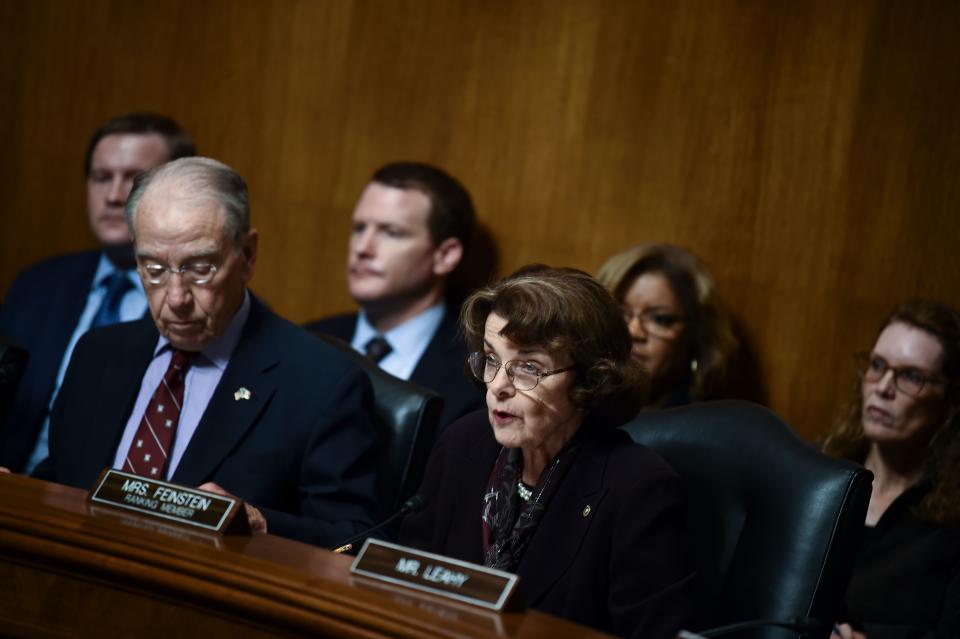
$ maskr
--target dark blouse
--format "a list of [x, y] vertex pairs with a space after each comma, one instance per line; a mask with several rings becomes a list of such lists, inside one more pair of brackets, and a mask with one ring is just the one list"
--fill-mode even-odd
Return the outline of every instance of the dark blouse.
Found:
[[845, 615], [839, 620], [848, 622], [872, 639], [960, 639], [960, 528], [939, 526], [919, 520], [911, 512], [929, 491], [929, 485], [921, 484], [908, 489], [889, 506], [875, 527], [866, 526], [864, 542], [845, 597]]
[[[515, 571], [520, 575], [520, 595], [530, 607], [611, 633], [653, 639], [673, 639], [687, 618], [689, 604], [686, 591], [690, 575], [685, 565], [683, 545], [683, 494], [680, 478], [655, 452], [634, 443], [619, 430], [583, 426], [581, 450], [560, 483]], [[483, 495], [501, 446], [494, 439], [485, 410], [464, 416], [448, 428], [430, 456], [420, 492], [428, 506], [403, 520], [399, 543], [475, 563], [483, 563], [482, 525]]]

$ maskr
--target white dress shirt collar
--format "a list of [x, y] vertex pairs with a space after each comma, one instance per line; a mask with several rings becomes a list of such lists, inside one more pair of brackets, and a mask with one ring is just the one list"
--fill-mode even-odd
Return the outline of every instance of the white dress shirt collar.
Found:
[[[409, 379], [443, 319], [446, 309], [445, 303], [441, 301], [408, 320], [385, 332], [383, 336], [391, 346], [391, 352], [379, 362], [380, 368], [402, 379]], [[366, 317], [362, 309], [358, 315], [356, 326], [351, 344], [354, 349], [363, 354], [368, 341], [379, 334]]]

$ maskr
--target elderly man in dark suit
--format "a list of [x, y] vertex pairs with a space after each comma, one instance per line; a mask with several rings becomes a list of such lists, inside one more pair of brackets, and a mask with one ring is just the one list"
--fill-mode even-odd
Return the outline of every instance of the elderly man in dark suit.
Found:
[[348, 249], [347, 281], [350, 294], [361, 307], [359, 313], [331, 317], [306, 325], [310, 330], [330, 334], [350, 343], [356, 351], [364, 353], [389, 373], [437, 391], [445, 399], [440, 421], [440, 429], [459, 417], [482, 406], [482, 394], [464, 375], [467, 351], [457, 332], [457, 308], [444, 298], [446, 280], [461, 263], [475, 217], [470, 195], [458, 181], [438, 168], [420, 163], [405, 162], [386, 165], [375, 172], [362, 194], [353, 214], [353, 228]]
[[89, 328], [142, 318], [147, 312], [146, 298], [136, 273], [131, 241], [123, 211], [135, 176], [169, 160], [194, 155], [194, 144], [175, 121], [152, 113], [131, 113], [111, 119], [94, 133], [88, 144], [85, 159], [87, 206], [90, 225], [100, 249], [52, 257], [23, 271], [11, 285], [0, 313], [0, 332], [28, 350], [30, 357], [0, 439], [0, 464], [18, 472], [29, 471], [47, 455], [48, 411], [63, 379], [72, 351], [78, 340]]
[[186, 158], [165, 165], [138, 177], [126, 208], [141, 276], [153, 318], [90, 331], [77, 345], [51, 417], [50, 455], [33, 473], [39, 478], [90, 488], [102, 468], [110, 466], [143, 475], [243, 497], [254, 531], [264, 531], [322, 545], [329, 545], [368, 526], [376, 510], [372, 453], [375, 438], [367, 414], [371, 389], [363, 373], [338, 352], [273, 313], [246, 290], [256, 262], [258, 234], [250, 225], [246, 186], [242, 178], [226, 165], [204, 158]]

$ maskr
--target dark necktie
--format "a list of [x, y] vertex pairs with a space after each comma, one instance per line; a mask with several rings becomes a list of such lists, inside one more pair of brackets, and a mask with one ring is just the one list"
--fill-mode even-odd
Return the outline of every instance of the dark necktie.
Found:
[[156, 479], [162, 479], [165, 475], [167, 464], [179, 419], [184, 395], [185, 377], [190, 364], [190, 354], [179, 350], [173, 350], [169, 366], [164, 376], [150, 400], [126, 456], [123, 467], [124, 471]]
[[100, 306], [91, 323], [91, 328], [113, 324], [120, 321], [120, 305], [125, 294], [133, 285], [126, 271], [116, 271], [106, 279], [106, 292]]
[[392, 347], [383, 336], [377, 335], [369, 340], [364, 347], [366, 357], [375, 363], [378, 363], [392, 351]]

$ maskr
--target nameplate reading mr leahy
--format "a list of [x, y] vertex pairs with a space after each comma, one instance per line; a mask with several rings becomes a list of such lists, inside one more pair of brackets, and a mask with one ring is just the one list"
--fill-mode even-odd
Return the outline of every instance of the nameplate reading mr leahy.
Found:
[[355, 574], [491, 610], [502, 611], [511, 603], [514, 608], [520, 604], [510, 601], [516, 589], [519, 579], [518, 575], [375, 539], [368, 538], [351, 566], [351, 572]]
[[105, 469], [101, 474], [94, 488], [90, 493], [89, 500], [93, 502], [194, 528], [221, 533], [243, 533], [249, 530], [241, 500], [166, 482], [154, 480], [112, 469]]

